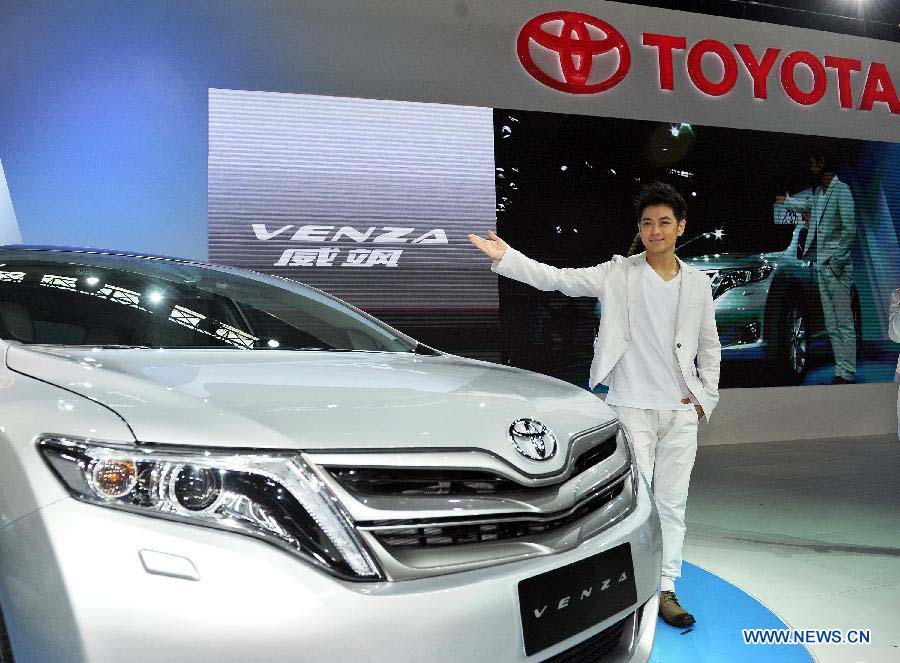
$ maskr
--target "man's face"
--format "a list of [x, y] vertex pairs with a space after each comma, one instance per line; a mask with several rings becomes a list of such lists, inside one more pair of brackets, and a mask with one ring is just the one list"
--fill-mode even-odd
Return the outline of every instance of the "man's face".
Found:
[[812, 181], [818, 183], [822, 178], [824, 167], [824, 160], [812, 157], [808, 158], [808, 171]]
[[639, 230], [644, 247], [649, 255], [659, 255], [674, 251], [677, 238], [684, 234], [686, 224], [686, 220], [677, 221], [672, 207], [664, 204], [647, 206], [643, 211], [639, 223]]

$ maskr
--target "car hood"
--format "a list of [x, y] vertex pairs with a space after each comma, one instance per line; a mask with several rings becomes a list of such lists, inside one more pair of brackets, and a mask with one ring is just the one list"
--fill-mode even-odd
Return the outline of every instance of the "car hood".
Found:
[[740, 253], [722, 253], [691, 257], [683, 260], [685, 263], [696, 269], [703, 271], [713, 271], [723, 269], [749, 267], [754, 267], [767, 260], [771, 260], [779, 258], [783, 254], [777, 253], [752, 254]]
[[33, 346], [11, 346], [6, 359], [10, 368], [101, 403], [125, 419], [138, 441], [201, 446], [319, 450], [411, 448], [483, 448], [515, 461], [515, 453], [507, 438], [509, 426], [517, 418], [532, 417], [551, 427], [562, 445], [574, 434], [616, 418], [611, 409], [593, 394], [567, 383], [530, 372], [452, 356], [424, 356], [405, 353], [250, 351], [224, 349], [180, 350], [68, 348]]

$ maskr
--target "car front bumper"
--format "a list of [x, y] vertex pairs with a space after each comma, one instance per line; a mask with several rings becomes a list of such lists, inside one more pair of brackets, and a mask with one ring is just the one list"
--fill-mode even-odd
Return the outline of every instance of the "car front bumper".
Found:
[[[656, 624], [661, 546], [657, 519], [645, 483], [640, 481], [638, 505], [629, 517], [570, 551], [476, 570], [403, 582], [353, 583], [332, 578], [278, 548], [245, 536], [82, 504], [66, 497], [0, 530], [0, 596], [17, 663], [43, 662], [170, 661], [188, 662], [323, 661], [454, 661], [485, 662], [542, 661], [571, 648], [625, 619], [623, 635], [608, 661], [645, 661], [650, 657]], [[525, 656], [517, 593], [517, 582], [594, 555], [623, 543], [630, 543], [638, 604], [529, 658]], [[141, 550], [187, 560], [199, 579], [179, 578], [147, 571]]]

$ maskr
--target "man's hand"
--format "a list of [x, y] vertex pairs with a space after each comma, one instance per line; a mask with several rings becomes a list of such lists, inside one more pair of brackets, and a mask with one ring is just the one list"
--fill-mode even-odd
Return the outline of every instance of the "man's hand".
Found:
[[468, 238], [471, 243], [483, 253], [494, 261], [498, 261], [502, 259], [508, 246], [503, 240], [492, 231], [487, 230], [488, 239], [486, 239], [474, 234], [469, 234]]
[[776, 196], [775, 201], [778, 204], [784, 204], [785, 201], [788, 196], [789, 198], [789, 193], [785, 191], [785, 194]]
[[[694, 407], [698, 417], [698, 420], [703, 418], [705, 414], [703, 409], [700, 404], [694, 403]], [[684, 404], [688, 404], [692, 401], [688, 398], [684, 398], [680, 401]]]

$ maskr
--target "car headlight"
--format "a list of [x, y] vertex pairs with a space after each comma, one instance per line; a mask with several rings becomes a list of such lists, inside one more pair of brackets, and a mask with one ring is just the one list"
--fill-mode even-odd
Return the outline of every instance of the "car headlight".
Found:
[[765, 264], [750, 268], [721, 269], [711, 281], [711, 286], [714, 299], [720, 296], [730, 289], [761, 281], [765, 279], [772, 273], [773, 269], [771, 265]]
[[351, 580], [379, 580], [382, 575], [348, 516], [327, 486], [297, 453], [251, 453], [100, 444], [91, 441], [54, 436], [39, 439], [39, 448], [55, 473], [75, 498], [94, 504], [142, 514], [224, 529], [253, 536], [287, 549], [332, 574]]

